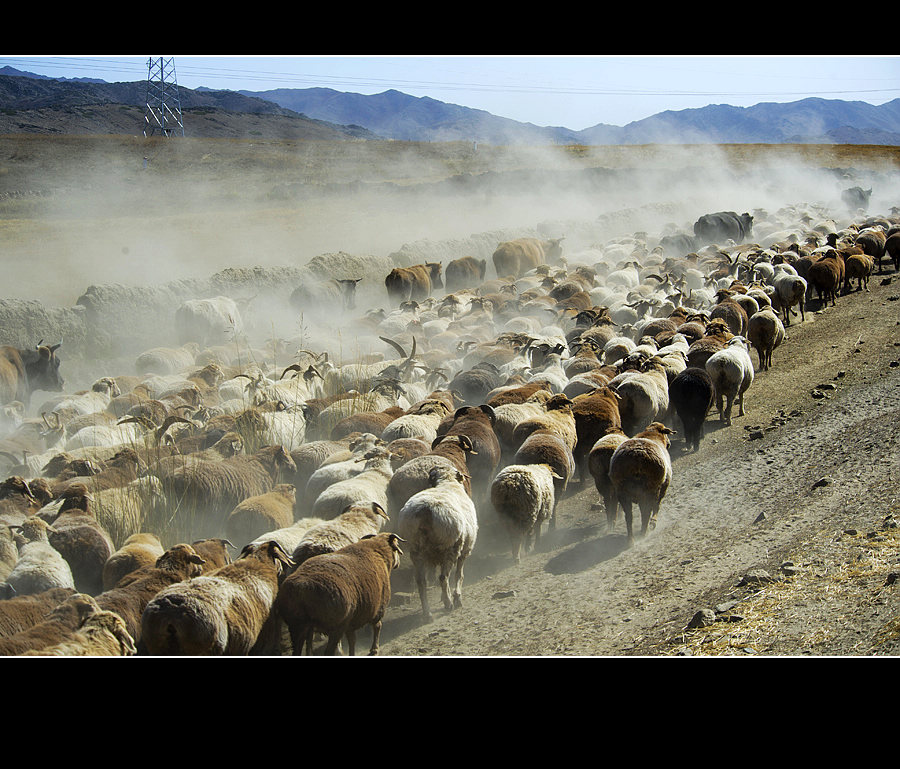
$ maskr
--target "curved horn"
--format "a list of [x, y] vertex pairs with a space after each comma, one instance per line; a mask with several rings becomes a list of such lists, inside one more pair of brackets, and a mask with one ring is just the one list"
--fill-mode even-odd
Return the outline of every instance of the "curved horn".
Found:
[[402, 358], [407, 358], [407, 354], [405, 350], [395, 341], [383, 336], [379, 336], [379, 340], [380, 339], [392, 347], [399, 353]]

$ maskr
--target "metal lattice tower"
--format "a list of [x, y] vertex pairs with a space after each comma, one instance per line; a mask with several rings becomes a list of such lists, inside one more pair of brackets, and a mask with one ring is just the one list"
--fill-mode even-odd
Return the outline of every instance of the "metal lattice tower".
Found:
[[147, 93], [143, 133], [145, 137], [159, 133], [165, 136], [179, 135], [184, 136], [184, 130], [174, 64], [174, 58], [150, 57], [148, 61]]

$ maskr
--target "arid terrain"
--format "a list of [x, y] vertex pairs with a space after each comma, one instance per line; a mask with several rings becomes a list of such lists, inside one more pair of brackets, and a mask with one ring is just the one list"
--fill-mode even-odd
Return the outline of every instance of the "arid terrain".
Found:
[[[768, 372], [759, 372], [746, 397], [746, 414], [726, 428], [711, 414], [699, 452], [685, 451], [679, 435], [672, 445], [674, 478], [663, 503], [657, 528], [628, 549], [621, 517], [611, 534], [591, 480], [570, 485], [555, 529], [515, 566], [505, 543], [487, 524], [466, 567], [462, 607], [423, 625], [408, 559], [393, 576], [393, 599], [382, 629], [382, 656], [896, 655], [900, 649], [900, 440], [900, 276], [888, 267], [871, 278], [868, 290], [839, 297], [835, 307], [810, 302], [805, 322], [795, 319]], [[859, 182], [875, 187], [870, 213], [888, 215], [896, 199], [897, 147], [564, 148], [524, 149], [364, 142], [330, 143], [163, 140], [0, 136], [0, 260], [5, 278], [0, 299], [34, 299], [51, 306], [70, 307], [87, 286], [97, 283], [151, 284], [209, 274], [229, 266], [301, 264], [325, 252], [389, 254], [422, 239], [446, 241], [500, 228], [569, 229], [569, 248], [586, 247], [598, 231], [606, 238], [688, 224], [705, 211], [765, 208], [814, 200], [836, 201], [839, 188]], [[370, 635], [361, 631], [357, 653], [368, 647]]]

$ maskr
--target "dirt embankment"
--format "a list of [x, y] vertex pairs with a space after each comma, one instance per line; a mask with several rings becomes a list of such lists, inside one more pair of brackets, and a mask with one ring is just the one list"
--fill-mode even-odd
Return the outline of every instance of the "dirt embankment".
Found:
[[[561, 505], [558, 529], [515, 566], [502, 540], [485, 531], [482, 545], [467, 565], [461, 610], [437, 613], [434, 623], [422, 625], [408, 562], [394, 578], [395, 593], [382, 636], [383, 655], [645, 655], [708, 654], [825, 655], [892, 654], [900, 650], [900, 537], [894, 523], [900, 522], [900, 440], [900, 280], [873, 276], [869, 293], [855, 293], [789, 327], [787, 341], [775, 352], [773, 369], [758, 374], [746, 397], [746, 415], [725, 429], [711, 416], [699, 452], [686, 454], [677, 437], [672, 449], [674, 480], [663, 503], [657, 529], [627, 550], [621, 514], [614, 534], [605, 534], [605, 518], [592, 483], [575, 487]], [[696, 614], [705, 608], [712, 625], [689, 628]]]

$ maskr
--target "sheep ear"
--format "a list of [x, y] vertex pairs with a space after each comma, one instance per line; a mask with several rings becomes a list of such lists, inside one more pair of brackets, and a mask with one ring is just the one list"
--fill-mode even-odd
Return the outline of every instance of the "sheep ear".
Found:
[[494, 409], [490, 405], [484, 404], [479, 407], [481, 411], [488, 415], [491, 421], [492, 427], [496, 421], [496, 417]]

